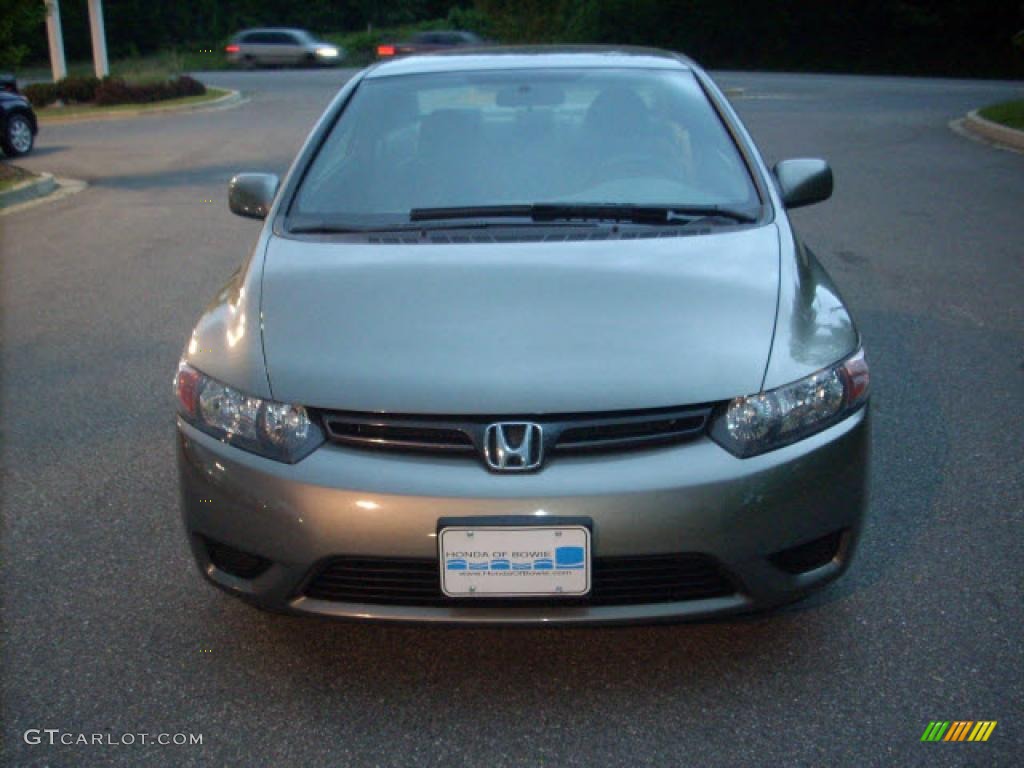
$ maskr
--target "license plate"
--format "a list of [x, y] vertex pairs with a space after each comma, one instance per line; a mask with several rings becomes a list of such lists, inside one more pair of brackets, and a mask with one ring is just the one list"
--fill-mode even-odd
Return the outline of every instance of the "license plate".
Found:
[[591, 586], [590, 549], [590, 530], [585, 526], [561, 525], [557, 526], [459, 526], [442, 528], [438, 535], [442, 592], [449, 597], [519, 597], [542, 596], [568, 597], [587, 595]]

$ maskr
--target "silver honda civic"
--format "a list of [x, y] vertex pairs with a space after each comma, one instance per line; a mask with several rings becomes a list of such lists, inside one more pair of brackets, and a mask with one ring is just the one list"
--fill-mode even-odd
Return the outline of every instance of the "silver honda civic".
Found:
[[186, 346], [174, 382], [181, 498], [188, 541], [203, 576], [228, 592], [272, 611], [351, 618], [435, 622], [518, 623], [628, 622], [702, 617], [769, 608], [801, 597], [842, 574], [851, 560], [868, 501], [869, 375], [859, 334], [831, 278], [793, 231], [786, 210], [827, 199], [832, 192], [832, 172], [821, 159], [793, 159], [768, 169], [723, 93], [695, 63], [676, 54], [640, 49], [493, 49], [399, 59], [368, 68], [349, 80], [319, 120], [283, 181], [270, 174], [239, 173], [228, 190], [232, 212], [266, 220], [253, 252], [201, 316]]

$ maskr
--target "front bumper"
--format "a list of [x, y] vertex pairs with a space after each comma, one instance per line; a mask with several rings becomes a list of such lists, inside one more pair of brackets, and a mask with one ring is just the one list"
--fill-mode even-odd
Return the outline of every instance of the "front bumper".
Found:
[[[645, 621], [702, 617], [767, 608], [793, 600], [841, 575], [850, 562], [868, 501], [869, 413], [866, 407], [823, 432], [792, 445], [747, 460], [735, 458], [706, 437], [680, 445], [627, 453], [554, 458], [540, 473], [498, 476], [469, 459], [370, 452], [326, 444], [296, 465], [280, 464], [226, 445], [178, 420], [178, 457], [183, 519], [201, 573], [219, 587], [271, 610], [349, 618], [437, 622], [512, 623], [584, 623]], [[589, 517], [593, 522], [593, 557], [697, 553], [715, 558], [735, 585], [735, 593], [706, 599], [614, 605], [508, 602], [486, 605], [463, 601], [434, 605], [338, 602], [304, 596], [304, 589], [317, 564], [336, 556], [436, 559], [436, 530], [439, 517], [523, 516]], [[797, 574], [778, 566], [772, 555], [841, 532], [838, 548], [827, 560]], [[269, 560], [269, 566], [253, 578], [241, 578], [213, 565], [206, 542], [211, 540]]]

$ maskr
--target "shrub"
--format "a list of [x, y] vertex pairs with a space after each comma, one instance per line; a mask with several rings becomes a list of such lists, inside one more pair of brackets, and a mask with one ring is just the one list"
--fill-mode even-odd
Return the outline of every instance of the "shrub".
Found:
[[197, 96], [206, 94], [206, 88], [202, 83], [187, 75], [181, 75], [173, 82], [180, 97]]
[[96, 90], [95, 103], [101, 106], [106, 106], [122, 104], [147, 103], [204, 94], [206, 90], [203, 84], [188, 76], [181, 76], [173, 80], [160, 81], [144, 83], [129, 83], [118, 77], [108, 77], [101, 82]]
[[72, 76], [57, 82], [58, 97], [67, 103], [87, 103], [95, 100], [96, 90], [100, 83], [98, 78], [91, 76]]
[[47, 106], [56, 102], [59, 97], [57, 85], [52, 83], [34, 83], [23, 87], [22, 92], [35, 107], [40, 108]]
[[448, 12], [447, 23], [450, 28], [472, 32], [485, 39], [491, 37], [493, 33], [490, 17], [479, 9], [474, 7], [465, 8], [454, 5]]
[[61, 100], [67, 103], [89, 103], [95, 101], [96, 91], [101, 82], [97, 78], [90, 76], [73, 76], [61, 80], [56, 83], [37, 83], [26, 86], [23, 92], [33, 105], [39, 108], [47, 106]]
[[100, 84], [96, 90], [95, 97], [95, 104], [103, 106], [130, 103], [131, 99], [131, 92], [127, 83], [123, 78], [117, 77], [107, 76]]

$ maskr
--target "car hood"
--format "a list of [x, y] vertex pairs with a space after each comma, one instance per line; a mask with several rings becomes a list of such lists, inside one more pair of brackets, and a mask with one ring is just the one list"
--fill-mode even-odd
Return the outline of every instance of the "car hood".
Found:
[[718, 401], [760, 390], [772, 341], [779, 286], [779, 245], [775, 225], [707, 234], [649, 239], [529, 243], [361, 244], [270, 238], [265, 259], [261, 303], [264, 352], [274, 399], [325, 408], [373, 412], [506, 415], [641, 409]]
[[19, 93], [12, 93], [5, 91], [0, 91], [0, 105], [7, 107], [12, 107], [16, 106], [21, 107], [31, 107], [30, 103], [26, 97]]

